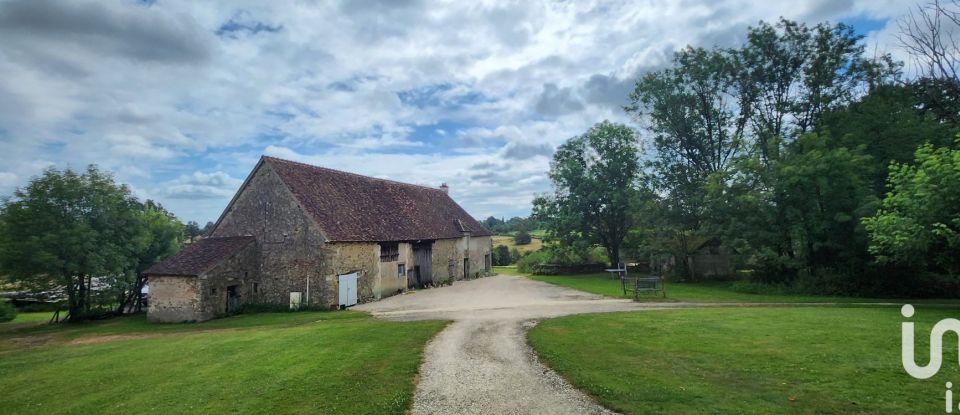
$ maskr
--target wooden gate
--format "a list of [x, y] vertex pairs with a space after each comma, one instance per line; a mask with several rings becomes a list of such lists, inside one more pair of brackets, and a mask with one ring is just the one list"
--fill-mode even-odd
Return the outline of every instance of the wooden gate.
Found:
[[408, 288], [422, 288], [432, 284], [432, 242], [421, 242], [413, 245], [413, 258], [414, 266], [412, 275], [408, 275]]

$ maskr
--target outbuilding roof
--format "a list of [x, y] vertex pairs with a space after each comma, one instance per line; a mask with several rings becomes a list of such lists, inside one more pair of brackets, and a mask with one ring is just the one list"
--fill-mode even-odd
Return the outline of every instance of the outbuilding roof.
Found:
[[360, 241], [402, 241], [459, 238], [467, 231], [476, 236], [490, 236], [490, 232], [458, 205], [444, 190], [371, 177], [285, 160], [264, 156], [261, 160], [273, 169], [299, 202], [306, 213], [314, 219], [328, 241], [335, 242]]
[[237, 237], [215, 237], [201, 239], [189, 245], [176, 254], [148, 268], [143, 274], [150, 275], [198, 276], [209, 270], [219, 262], [232, 256], [251, 243], [255, 241], [254, 236], [241, 236]]

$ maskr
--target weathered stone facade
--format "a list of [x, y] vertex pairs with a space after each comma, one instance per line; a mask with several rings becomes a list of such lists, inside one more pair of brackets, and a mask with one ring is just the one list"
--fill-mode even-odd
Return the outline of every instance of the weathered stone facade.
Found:
[[200, 321], [206, 319], [202, 314], [200, 299], [200, 281], [194, 276], [151, 276], [149, 280], [150, 290], [150, 299], [148, 311], [148, 320], [152, 322], [177, 322]]
[[[427, 286], [485, 274], [491, 251], [489, 232], [467, 214], [441, 190], [365, 177], [265, 157], [258, 164], [219, 219], [203, 246], [157, 268], [176, 271], [175, 275], [159, 273], [150, 276], [151, 300], [150, 321], [199, 321], [226, 314], [245, 303], [290, 306], [294, 297], [300, 297], [300, 306], [328, 308], [339, 305], [338, 276], [357, 272], [357, 298], [359, 302], [373, 301], [403, 292], [410, 286]], [[232, 256], [214, 254], [217, 248], [231, 247]], [[421, 278], [410, 280], [410, 272], [416, 268]], [[195, 263], [206, 263], [201, 271], [193, 270]], [[413, 239], [425, 234], [431, 239]], [[472, 230], [480, 231], [480, 235], [471, 236]], [[339, 232], [333, 239], [327, 232]], [[350, 182], [350, 186], [338, 186], [345, 181]], [[424, 276], [428, 268], [431, 279]]]
[[256, 301], [258, 290], [259, 254], [256, 244], [250, 244], [232, 256], [219, 262], [209, 270], [197, 276], [167, 275], [151, 275], [148, 280], [151, 291], [151, 299], [148, 310], [148, 320], [154, 322], [179, 322], [204, 321], [228, 313], [228, 303], [233, 292], [235, 299], [235, 305]]
[[[332, 289], [324, 270], [325, 243], [320, 229], [304, 212], [300, 205], [269, 165], [263, 165], [240, 191], [213, 232], [212, 237], [253, 235], [260, 249], [259, 291], [254, 302], [280, 305], [289, 304], [291, 292], [302, 292], [304, 305], [325, 305], [336, 303], [336, 290]], [[310, 285], [308, 297], [308, 280]]]

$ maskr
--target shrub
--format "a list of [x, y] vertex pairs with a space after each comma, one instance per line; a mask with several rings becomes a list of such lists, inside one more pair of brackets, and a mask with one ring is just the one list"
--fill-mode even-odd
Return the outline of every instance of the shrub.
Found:
[[526, 273], [531, 273], [535, 272], [536, 268], [540, 265], [550, 262], [552, 256], [550, 252], [542, 249], [542, 250], [530, 253], [520, 258], [517, 262], [517, 267], [518, 271]]
[[512, 256], [510, 251], [507, 246], [503, 245], [499, 245], [494, 248], [492, 255], [493, 264], [499, 266], [510, 265], [517, 259]]
[[523, 245], [530, 244], [532, 240], [531, 235], [524, 229], [520, 229], [517, 233], [514, 238], [515, 244], [518, 245]]
[[4, 299], [0, 299], [0, 322], [4, 322], [11, 321], [16, 317], [16, 310], [13, 305], [9, 301]]

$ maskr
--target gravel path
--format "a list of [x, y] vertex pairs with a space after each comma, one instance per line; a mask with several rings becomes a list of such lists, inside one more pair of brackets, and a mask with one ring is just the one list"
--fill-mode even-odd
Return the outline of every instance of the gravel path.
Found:
[[610, 299], [520, 277], [506, 275], [456, 283], [452, 286], [420, 291], [358, 306], [355, 309], [368, 311], [381, 318], [401, 320], [445, 319], [455, 321], [429, 343], [426, 349], [412, 410], [416, 414], [605, 414], [612, 413], [572, 386], [556, 373], [542, 365], [526, 342], [526, 332], [539, 319], [571, 314], [657, 308], [675, 308], [683, 304], [646, 305], [624, 300]]
[[[642, 303], [605, 297], [511, 275], [503, 275], [476, 280], [457, 282], [452, 286], [414, 292], [354, 307], [372, 313], [380, 318], [396, 320], [453, 320], [451, 324], [427, 345], [411, 412], [415, 414], [605, 414], [612, 413], [572, 386], [556, 373], [542, 365], [526, 342], [526, 332], [541, 319], [573, 314], [619, 311], [701, 307], [721, 307], [834, 306], [840, 304], [828, 303]], [[861, 303], [860, 305], [899, 306], [893, 303]]]

